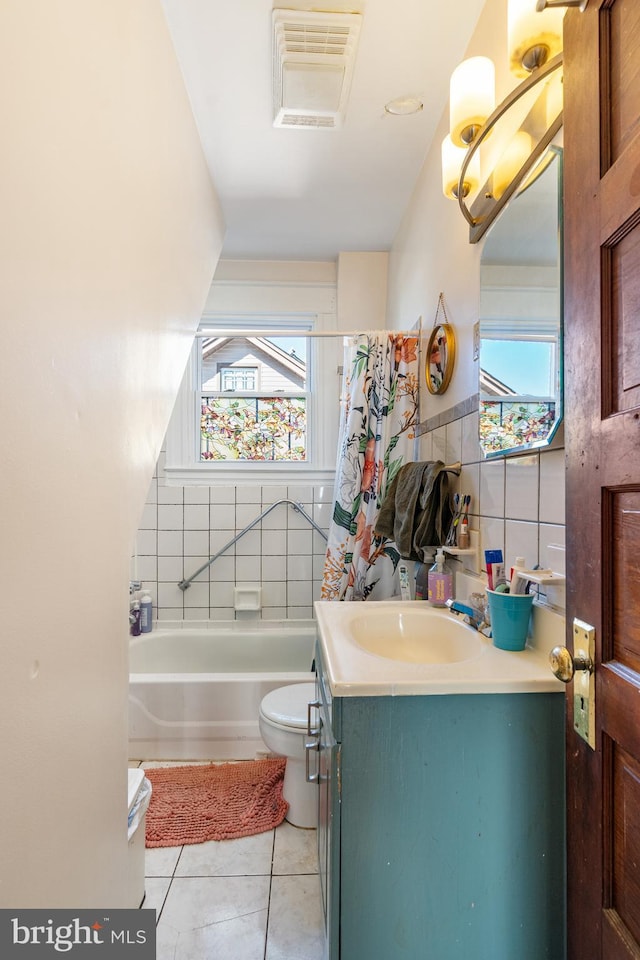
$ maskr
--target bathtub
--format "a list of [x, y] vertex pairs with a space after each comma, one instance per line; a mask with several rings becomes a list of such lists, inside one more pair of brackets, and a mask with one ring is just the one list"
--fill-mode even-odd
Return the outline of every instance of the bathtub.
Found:
[[259, 734], [258, 715], [260, 703], [265, 694], [280, 686], [310, 680], [316, 631], [315, 621], [214, 622], [200, 629], [189, 625], [158, 629], [130, 640], [129, 729], [129, 755], [132, 760], [253, 759], [257, 752], [267, 750]]

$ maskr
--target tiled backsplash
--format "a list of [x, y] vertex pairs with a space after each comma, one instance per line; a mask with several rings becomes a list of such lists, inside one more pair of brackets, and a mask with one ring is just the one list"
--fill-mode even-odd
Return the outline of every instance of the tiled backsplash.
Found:
[[479, 530], [481, 552], [489, 548], [502, 549], [507, 567], [512, 566], [516, 556], [524, 556], [527, 566], [553, 567], [548, 549], [550, 545], [565, 546], [565, 481], [564, 448], [484, 461], [478, 441], [478, 412], [455, 419], [422, 435], [420, 439], [420, 457], [425, 460], [440, 459], [447, 463], [462, 461], [461, 477], [454, 480], [456, 489], [472, 496], [469, 521], [471, 528]]
[[261, 587], [262, 610], [258, 615], [264, 619], [309, 618], [313, 616], [313, 601], [319, 598], [326, 544], [324, 540], [299, 513], [286, 504], [278, 506], [263, 520], [226, 551], [183, 592], [177, 585], [180, 580], [191, 575], [271, 504], [280, 499], [289, 498], [299, 503], [323, 530], [328, 530], [332, 510], [333, 488], [326, 486], [293, 485], [244, 487], [228, 486], [166, 486], [163, 470], [164, 456], [162, 453], [150, 488], [137, 536], [137, 556], [132, 559], [131, 578], [141, 580], [153, 598], [154, 618], [161, 620], [227, 620], [256, 615], [234, 611], [234, 587]]

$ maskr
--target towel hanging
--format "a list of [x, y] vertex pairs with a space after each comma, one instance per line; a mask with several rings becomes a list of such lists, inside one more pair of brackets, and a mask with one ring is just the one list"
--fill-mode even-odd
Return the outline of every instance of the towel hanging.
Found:
[[401, 467], [391, 484], [381, 507], [376, 525], [376, 533], [394, 540], [401, 558], [420, 561], [424, 561], [424, 547], [444, 545], [452, 517], [448, 476], [449, 468], [441, 460], [408, 463]]

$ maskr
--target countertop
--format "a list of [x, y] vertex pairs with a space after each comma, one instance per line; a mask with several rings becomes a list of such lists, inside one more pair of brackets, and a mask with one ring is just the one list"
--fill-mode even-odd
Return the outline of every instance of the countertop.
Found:
[[495, 647], [491, 641], [469, 626], [464, 627], [480, 640], [478, 651], [469, 659], [450, 663], [427, 663], [405, 662], [369, 652], [355, 642], [350, 633], [349, 625], [359, 616], [377, 611], [381, 613], [390, 608], [396, 613], [407, 607], [413, 614], [418, 608], [425, 619], [424, 635], [427, 643], [429, 633], [437, 630], [439, 618], [458, 619], [448, 611], [415, 601], [395, 602], [386, 601], [371, 603], [317, 601], [314, 606], [318, 625], [319, 640], [331, 690], [334, 696], [374, 696], [564, 692], [566, 686], [552, 675], [547, 653], [557, 642], [564, 642], [562, 628], [547, 617], [544, 612], [534, 610], [534, 627], [539, 621], [535, 643], [518, 652], [505, 651]]

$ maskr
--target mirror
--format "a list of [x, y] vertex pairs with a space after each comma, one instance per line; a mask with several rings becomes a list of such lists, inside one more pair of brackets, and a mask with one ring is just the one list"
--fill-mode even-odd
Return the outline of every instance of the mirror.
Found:
[[508, 204], [487, 235], [482, 252], [479, 333], [479, 440], [485, 458], [548, 446], [562, 421], [562, 298], [561, 239], [562, 150], [551, 146], [541, 165]]
[[453, 371], [455, 359], [455, 337], [453, 329], [449, 323], [445, 322], [434, 328], [431, 334], [428, 344], [425, 377], [428, 390], [433, 394], [441, 394], [445, 392], [449, 385]]

